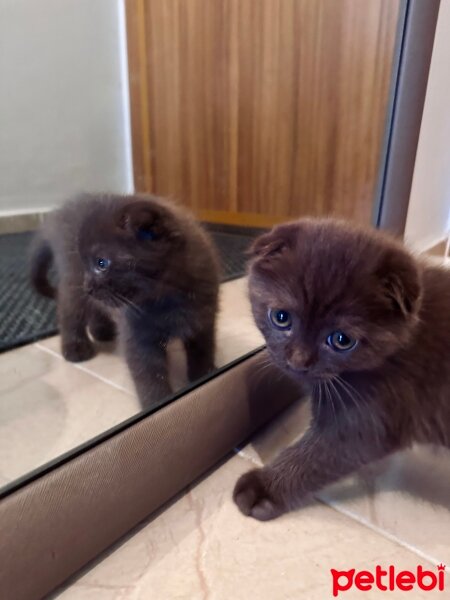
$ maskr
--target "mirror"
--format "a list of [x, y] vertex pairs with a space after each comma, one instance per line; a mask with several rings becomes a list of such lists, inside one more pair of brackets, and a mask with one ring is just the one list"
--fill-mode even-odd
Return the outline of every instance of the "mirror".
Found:
[[358, 2], [278, 2], [165, 2], [161, 0], [50, 0], [37, 4], [27, 0], [3, 1], [1, 22], [0, 165], [2, 176], [0, 211], [0, 487], [8, 486], [143, 411], [153, 410], [264, 343], [252, 320], [245, 276], [246, 251], [263, 229], [298, 216], [334, 214], [368, 224], [375, 214], [394, 64], [400, 1]]

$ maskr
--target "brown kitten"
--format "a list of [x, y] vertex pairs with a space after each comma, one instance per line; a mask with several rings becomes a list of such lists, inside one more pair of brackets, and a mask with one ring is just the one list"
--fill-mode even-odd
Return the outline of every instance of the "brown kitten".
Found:
[[249, 276], [250, 297], [255, 321], [265, 337], [272, 360], [294, 379], [310, 385], [312, 392], [312, 421], [308, 431], [298, 443], [283, 451], [271, 465], [251, 471], [240, 478], [234, 490], [234, 498], [242, 513], [261, 520], [271, 519], [299, 506], [306, 497], [365, 465], [417, 442], [450, 446], [450, 351], [450, 270], [420, 264], [398, 243], [379, 232], [359, 229], [337, 221], [305, 219], [276, 227], [255, 241]]
[[[114, 338], [117, 330], [141, 403], [147, 405], [171, 393], [167, 371], [166, 346], [170, 338], [181, 338], [186, 348], [189, 380], [195, 380], [214, 368], [214, 346], [219, 277], [218, 263], [212, 243], [204, 230], [185, 209], [162, 199], [147, 196], [83, 195], [68, 202], [60, 209], [50, 214], [35, 241], [31, 267], [32, 280], [36, 289], [44, 295], [57, 297], [59, 325], [64, 358], [74, 362], [86, 360], [95, 355], [94, 346], [87, 334], [87, 327], [95, 340], [108, 341]], [[48, 281], [47, 273], [53, 258], [58, 276], [57, 295]]]

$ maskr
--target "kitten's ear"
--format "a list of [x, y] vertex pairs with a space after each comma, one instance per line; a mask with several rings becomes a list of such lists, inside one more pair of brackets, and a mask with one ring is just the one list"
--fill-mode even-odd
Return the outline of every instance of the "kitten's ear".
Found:
[[169, 212], [162, 207], [157, 205], [152, 205], [149, 201], [143, 200], [138, 200], [127, 205], [120, 213], [118, 219], [118, 226], [122, 229], [132, 234], [137, 240], [145, 242], [163, 238], [174, 242], [182, 236], [175, 226]]
[[118, 224], [120, 228], [130, 233], [140, 242], [148, 242], [156, 240], [170, 242], [173, 248], [180, 246], [184, 243], [184, 236], [171, 212], [163, 206], [157, 204], [153, 204], [147, 200], [137, 200], [127, 205], [121, 212], [119, 216]]
[[135, 235], [138, 235], [140, 231], [151, 231], [153, 226], [157, 223], [158, 219], [156, 212], [148, 202], [144, 201], [138, 201], [129, 204], [119, 213], [118, 220], [118, 226], [123, 229]]
[[391, 302], [395, 310], [399, 311], [406, 317], [413, 315], [418, 311], [421, 292], [421, 281], [420, 270], [414, 259], [406, 251], [395, 249], [388, 251], [383, 260], [378, 274], [381, 280], [383, 287], [383, 293]]
[[254, 257], [266, 257], [270, 255], [273, 255], [281, 251], [284, 245], [283, 239], [275, 238], [273, 237], [272, 233], [268, 233], [260, 236], [256, 239], [250, 247], [247, 252], [249, 256]]
[[274, 228], [269, 232], [262, 235], [257, 238], [250, 247], [247, 253], [251, 257], [258, 258], [264, 258], [278, 254], [291, 245], [293, 229], [291, 225], [282, 225]]

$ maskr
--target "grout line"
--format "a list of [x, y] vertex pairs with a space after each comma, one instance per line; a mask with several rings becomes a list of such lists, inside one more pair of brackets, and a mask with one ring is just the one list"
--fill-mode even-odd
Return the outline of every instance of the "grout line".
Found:
[[[95, 378], [110, 386], [131, 396], [135, 397], [135, 394], [126, 388], [110, 380], [78, 363], [68, 363], [77, 369], [85, 373], [90, 375]], [[41, 345], [40, 343], [36, 343], [35, 347], [51, 355], [60, 359], [60, 360], [64, 360], [63, 356], [51, 349]]]
[[260, 467], [264, 466], [262, 461], [256, 459], [249, 454], [244, 450], [240, 449], [236, 447], [232, 449], [234, 453], [244, 459], [251, 462], [259, 467]]
[[[412, 545], [386, 530], [374, 524], [367, 519], [346, 508], [344, 508], [336, 503], [318, 496], [314, 496], [318, 501], [326, 505], [340, 513], [354, 520], [373, 531], [419, 556], [435, 566], [440, 564], [444, 564], [444, 562], [422, 551], [414, 545]], [[446, 573], [450, 573], [450, 566], [446, 566], [445, 569]]]

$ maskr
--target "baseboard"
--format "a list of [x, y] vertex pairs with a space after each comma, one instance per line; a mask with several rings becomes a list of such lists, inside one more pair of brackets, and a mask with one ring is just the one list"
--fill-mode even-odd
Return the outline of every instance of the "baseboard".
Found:
[[293, 220], [295, 217], [283, 215], [271, 215], [255, 213], [251, 213], [227, 211], [199, 210], [196, 213], [198, 218], [202, 221], [213, 223], [218, 223], [231, 225], [244, 226], [255, 228], [269, 228], [277, 224]]
[[446, 250], [447, 246], [447, 238], [445, 238], [430, 247], [427, 248], [422, 252], [429, 255], [436, 256], [445, 257]]
[[7, 215], [0, 215], [0, 234], [19, 233], [28, 231], [32, 231], [38, 228], [42, 220], [42, 216], [46, 213], [42, 212], [35, 212], [33, 213], [22, 213]]

